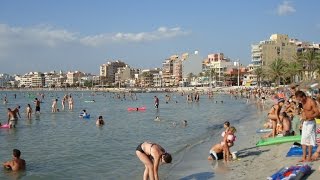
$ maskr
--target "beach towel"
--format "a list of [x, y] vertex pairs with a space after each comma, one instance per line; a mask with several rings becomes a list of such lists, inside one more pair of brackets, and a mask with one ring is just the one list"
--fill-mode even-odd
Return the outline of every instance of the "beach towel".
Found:
[[307, 165], [301, 165], [286, 167], [282, 168], [274, 174], [266, 179], [270, 180], [285, 180], [296, 179], [300, 179], [306, 176], [311, 174], [311, 168], [310, 166], [306, 164]]
[[[287, 157], [295, 157], [302, 156], [302, 148], [301, 146], [293, 145], [289, 150], [286, 156]], [[312, 154], [316, 151], [317, 147], [318, 146], [314, 146], [312, 150]], [[308, 149], [307, 152], [308, 154]]]

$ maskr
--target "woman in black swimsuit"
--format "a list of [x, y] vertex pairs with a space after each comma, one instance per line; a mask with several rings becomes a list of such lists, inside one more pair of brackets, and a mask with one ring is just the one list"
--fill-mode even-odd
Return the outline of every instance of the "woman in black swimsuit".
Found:
[[136, 154], [140, 160], [145, 166], [145, 168], [143, 178], [145, 180], [149, 179], [152, 180], [157, 180], [159, 179], [158, 174], [158, 170], [160, 163], [171, 163], [172, 159], [171, 155], [164, 150], [161, 146], [155, 143], [148, 142], [144, 142], [144, 143], [139, 144], [137, 148], [136, 149]]

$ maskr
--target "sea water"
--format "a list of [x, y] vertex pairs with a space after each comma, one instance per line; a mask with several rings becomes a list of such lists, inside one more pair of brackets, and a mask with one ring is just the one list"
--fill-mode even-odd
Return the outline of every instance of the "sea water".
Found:
[[[136, 93], [137, 99], [121, 95], [119, 100], [115, 93], [91, 92], [41, 92], [46, 95], [41, 104], [41, 115], [32, 114], [32, 120], [27, 120], [25, 110], [27, 104], [30, 104], [35, 111], [34, 97], [42, 98], [35, 92], [18, 92], [0, 92], [1, 97], [7, 96], [9, 104], [0, 104], [0, 120], [3, 125], [7, 120], [7, 108], [13, 108], [17, 105], [21, 106], [20, 112], [21, 116], [15, 129], [0, 129], [0, 162], [10, 160], [12, 155], [12, 149], [17, 148], [22, 152], [21, 157], [27, 161], [27, 171], [20, 173], [13, 173], [3, 169], [0, 173], [0, 179], [13, 179], [17, 178], [28, 179], [136, 179], [142, 179], [144, 166], [136, 156], [135, 151], [137, 145], [145, 141], [150, 141], [158, 143], [173, 155], [173, 163], [160, 168], [160, 177], [170, 179], [183, 178], [176, 175], [174, 168], [179, 167], [184, 149], [199, 145], [204, 140], [209, 138], [213, 141], [222, 137], [216, 134], [221, 132], [223, 122], [227, 120], [234, 124], [246, 119], [255, 107], [246, 104], [244, 100], [235, 100], [224, 94], [216, 94], [212, 100], [205, 95], [200, 96], [200, 102], [186, 102], [186, 97], [178, 93], [169, 93], [171, 100], [166, 104], [165, 99], [166, 93]], [[68, 104], [66, 101], [66, 108], [62, 111], [61, 100], [65, 94], [71, 94], [74, 99], [74, 110], [68, 110]], [[91, 115], [91, 119], [82, 119], [78, 116], [83, 108]], [[95, 121], [101, 114], [106, 124], [100, 128], [95, 125]], [[55, 113], [51, 112], [52, 101], [57, 98], [59, 111]], [[127, 107], [141, 107], [146, 106], [146, 111], [127, 111]], [[160, 100], [159, 110], [154, 108], [154, 96], [158, 96]], [[187, 120], [187, 127], [182, 124], [183, 120]], [[160, 122], [154, 120], [158, 115]], [[93, 100], [96, 102], [84, 102]], [[16, 93], [17, 99], [13, 98]]]

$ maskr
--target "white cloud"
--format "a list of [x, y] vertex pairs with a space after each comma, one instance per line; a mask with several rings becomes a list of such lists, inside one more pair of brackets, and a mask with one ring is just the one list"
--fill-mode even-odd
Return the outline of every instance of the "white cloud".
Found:
[[80, 39], [80, 41], [84, 44], [92, 46], [97, 46], [113, 42], [137, 42], [150, 41], [154, 41], [164, 39], [173, 38], [178, 36], [187, 35], [189, 32], [181, 30], [181, 28], [180, 27], [170, 28], [165, 27], [161, 27], [154, 31], [150, 32], [130, 33], [123, 33], [121, 32], [113, 34], [101, 34], [92, 36], [88, 36]]
[[277, 14], [281, 16], [296, 12], [296, 10], [291, 3], [292, 2], [286, 1], [285, 0], [282, 4], [278, 5], [277, 10]]
[[119, 33], [104, 33], [96, 35], [84, 36], [80, 36], [79, 33], [75, 33], [64, 29], [58, 29], [51, 26], [45, 25], [40, 25], [33, 27], [22, 28], [20, 27], [11, 27], [5, 24], [0, 24], [0, 48], [10, 46], [29, 45], [33, 45], [38, 44], [50, 47], [55, 47], [59, 45], [59, 44], [72, 43], [70, 42], [77, 43], [88, 46], [94, 46], [94, 47], [112, 43], [117, 42], [131, 42], [154, 41], [164, 39], [173, 38], [179, 36], [188, 34], [188, 32], [182, 30], [178, 27], [170, 28], [165, 27], [161, 27], [154, 31], [149, 32], [127, 33], [117, 32]]

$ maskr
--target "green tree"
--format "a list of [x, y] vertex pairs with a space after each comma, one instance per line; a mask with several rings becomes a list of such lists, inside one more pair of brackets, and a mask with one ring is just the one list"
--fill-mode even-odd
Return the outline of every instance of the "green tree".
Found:
[[254, 74], [256, 75], [258, 87], [262, 86], [261, 85], [261, 80], [264, 75], [264, 71], [263, 71], [262, 67], [259, 67], [254, 70]]
[[301, 71], [302, 73], [303, 68], [301, 64], [299, 62], [296, 61], [288, 63], [284, 70], [285, 72], [285, 76], [289, 78], [290, 78], [290, 82], [292, 83], [294, 82], [294, 78], [299, 75], [300, 75]]
[[280, 85], [281, 77], [282, 79], [285, 73], [284, 70], [287, 65], [287, 64], [282, 58], [278, 58], [274, 60], [269, 66], [269, 73], [270, 77], [274, 80], [276, 80], [276, 84], [279, 85]]
[[317, 64], [319, 60], [319, 54], [312, 49], [308, 49], [300, 54], [298, 54], [298, 59], [300, 64], [302, 64], [303, 68], [307, 73], [307, 79], [310, 80], [312, 79], [312, 76], [317, 68]]

